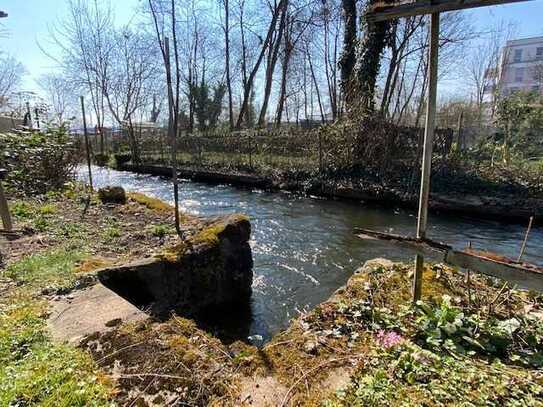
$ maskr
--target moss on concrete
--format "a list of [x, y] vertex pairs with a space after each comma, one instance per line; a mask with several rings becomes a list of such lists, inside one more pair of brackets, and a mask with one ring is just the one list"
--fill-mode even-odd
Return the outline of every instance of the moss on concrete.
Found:
[[215, 246], [219, 244], [221, 234], [225, 232], [226, 228], [231, 225], [237, 225], [243, 223], [249, 223], [249, 217], [243, 214], [233, 214], [217, 220], [200, 228], [199, 230], [182, 241], [173, 246], [167, 248], [156, 256], [171, 262], [177, 262], [191, 249], [200, 246]]
[[149, 209], [159, 212], [169, 212], [174, 210], [174, 207], [156, 198], [150, 197], [144, 194], [136, 192], [129, 192], [127, 194], [130, 199], [142, 205], [143, 205]]

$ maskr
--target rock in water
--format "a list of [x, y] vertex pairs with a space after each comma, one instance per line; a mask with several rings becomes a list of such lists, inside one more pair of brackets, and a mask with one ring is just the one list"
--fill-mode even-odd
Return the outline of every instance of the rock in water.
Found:
[[99, 188], [98, 193], [99, 198], [102, 203], [111, 203], [122, 204], [126, 203], [127, 199], [125, 191], [122, 187], [118, 186], [107, 186], [109, 187]]

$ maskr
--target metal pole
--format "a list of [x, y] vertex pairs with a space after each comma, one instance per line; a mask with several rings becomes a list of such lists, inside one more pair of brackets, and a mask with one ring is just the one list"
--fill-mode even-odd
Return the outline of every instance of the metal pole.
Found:
[[87, 129], [85, 109], [84, 102], [84, 97], [80, 95], [81, 109], [82, 109], [83, 125], [84, 135], [86, 147], [86, 152], [88, 169], [90, 188], [91, 191], [93, 191], [93, 183], [91, 165], [90, 149]]
[[172, 178], [174, 190], [175, 222], [175, 227], [179, 237], [181, 237], [179, 209], [178, 179], [177, 174], [177, 127], [173, 124], [178, 122], [176, 116], [178, 112], [177, 106], [175, 106], [172, 87], [171, 78], [170, 53], [169, 48], [169, 37], [164, 37], [165, 66], [167, 73], [168, 99], [169, 103], [169, 118], [168, 133], [171, 141], [172, 167]]
[[[438, 54], [439, 42], [439, 13], [431, 13], [430, 36], [429, 59], [427, 74], [429, 84], [426, 111], [426, 116], [423, 155], [418, 215], [417, 230], [417, 239], [426, 239], [427, 217], [430, 187], [431, 167], [432, 152], [435, 124], [435, 120], [437, 88]], [[415, 302], [419, 300], [421, 296], [423, 265], [424, 257], [417, 254], [415, 262], [415, 273], [413, 283], [413, 301]]]

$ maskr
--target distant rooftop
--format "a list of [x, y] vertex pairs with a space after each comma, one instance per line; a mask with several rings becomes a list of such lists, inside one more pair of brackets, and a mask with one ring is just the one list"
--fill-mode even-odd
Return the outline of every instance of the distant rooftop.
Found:
[[535, 43], [543, 43], [543, 36], [537, 36], [539, 37], [534, 37], [519, 39], [511, 40], [507, 41], [506, 46], [510, 46], [527, 45]]

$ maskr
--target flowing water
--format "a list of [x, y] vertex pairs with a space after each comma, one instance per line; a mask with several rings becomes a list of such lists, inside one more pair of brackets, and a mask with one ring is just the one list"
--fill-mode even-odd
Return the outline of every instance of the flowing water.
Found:
[[[414, 252], [402, 246], [375, 240], [363, 240], [353, 235], [353, 228], [360, 227], [401, 234], [415, 234], [416, 214], [411, 210], [383, 208], [359, 203], [311, 198], [288, 193], [241, 189], [226, 185], [212, 185], [183, 180], [180, 186], [180, 203], [183, 211], [203, 216], [237, 212], [247, 213], [251, 217], [252, 231], [251, 243], [254, 259], [254, 277], [251, 309], [252, 317], [245, 332], [255, 342], [265, 341], [288, 324], [289, 320], [326, 299], [340, 286], [368, 259], [383, 257], [393, 260], [413, 261]], [[470, 240], [474, 248], [486, 249], [515, 258], [518, 254], [526, 226], [504, 224], [494, 221], [478, 220], [461, 217], [430, 214], [428, 236], [463, 249]], [[160, 177], [136, 174], [97, 167], [93, 167], [94, 186], [121, 185], [128, 191], [137, 191], [173, 203], [171, 181]], [[543, 266], [543, 229], [537, 228], [530, 233], [524, 260]], [[80, 167], [80, 179], [86, 180], [86, 168]]]

